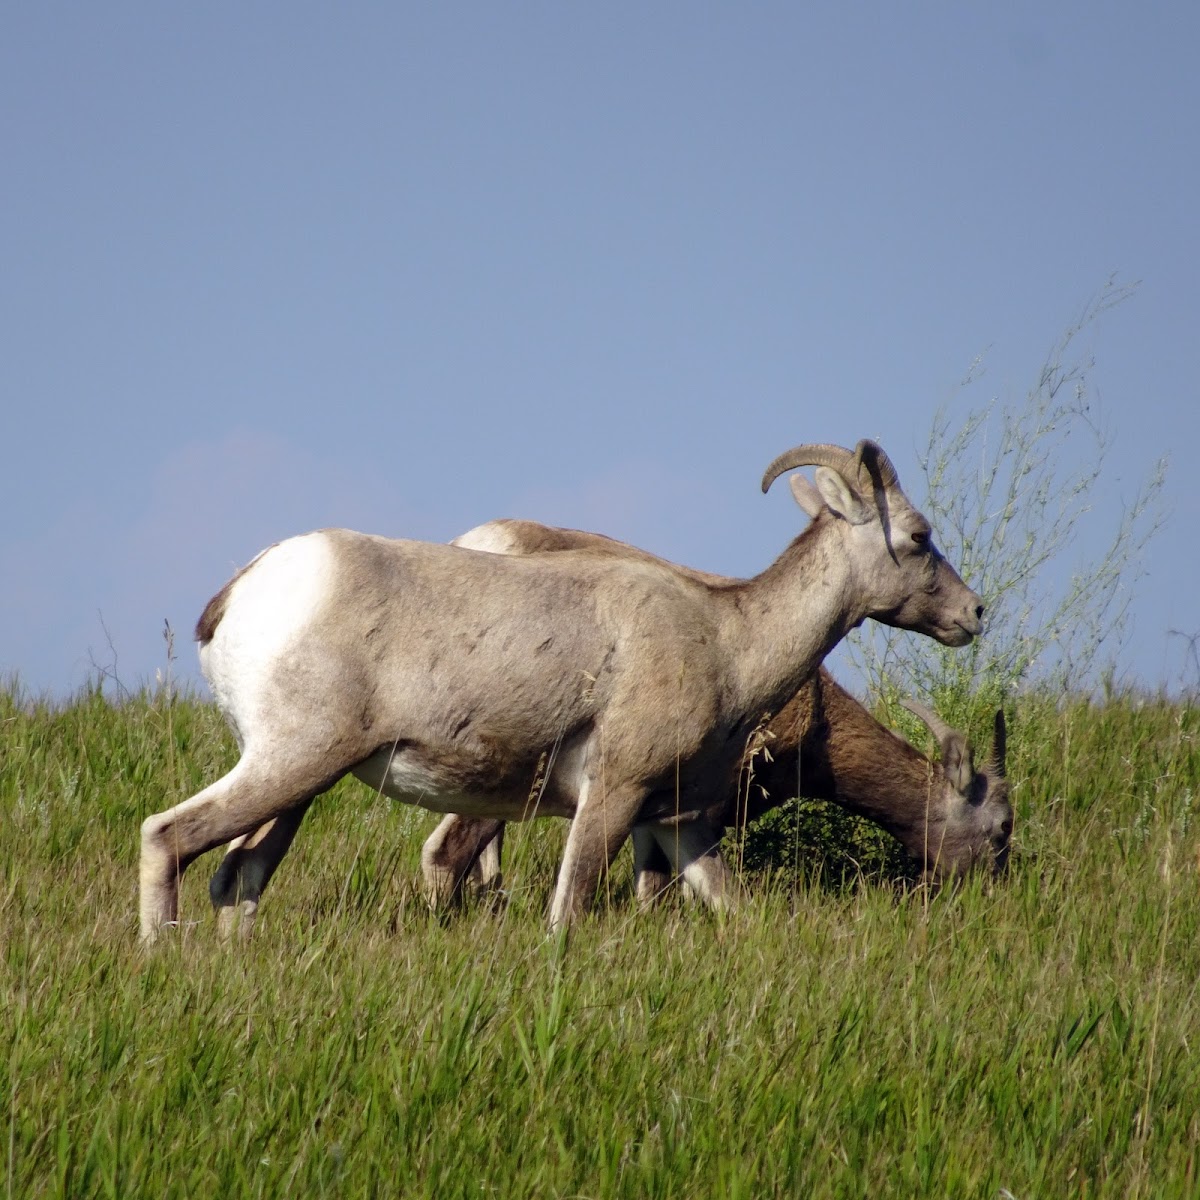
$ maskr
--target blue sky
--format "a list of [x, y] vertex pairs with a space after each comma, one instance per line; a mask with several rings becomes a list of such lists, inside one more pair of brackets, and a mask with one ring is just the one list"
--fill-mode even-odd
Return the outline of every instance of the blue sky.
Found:
[[0, 18], [0, 287], [2, 412], [0, 666], [35, 692], [77, 687], [100, 661], [133, 687], [164, 665], [163, 619], [177, 629], [178, 674], [196, 677], [190, 630], [205, 601], [239, 564], [279, 537], [329, 524], [437, 540], [505, 514], [600, 530], [704, 569], [749, 575], [767, 565], [798, 527], [786, 495], [760, 496], [757, 480], [775, 454], [796, 442], [880, 439], [919, 502], [917, 458], [938, 405], [968, 403], [958, 383], [983, 350], [987, 373], [968, 398], [1020, 401], [1054, 341], [1111, 275], [1141, 286], [1085, 332], [1093, 392], [1115, 441], [1094, 521], [1102, 532], [1164, 451], [1174, 455], [1165, 495], [1171, 519], [1147, 555], [1124, 666], [1146, 684], [1177, 680], [1186, 645], [1167, 630], [1200, 631], [1191, 454], [1200, 426], [1191, 352], [1197, 326], [1200, 7], [1090, 3], [987, 5], [438, 4], [9, 6]]

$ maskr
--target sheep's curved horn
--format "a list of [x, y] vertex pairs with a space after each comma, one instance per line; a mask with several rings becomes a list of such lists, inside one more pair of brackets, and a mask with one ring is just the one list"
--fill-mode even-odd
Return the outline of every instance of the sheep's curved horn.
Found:
[[939, 741], [941, 753], [941, 764], [947, 781], [963, 796], [968, 796], [974, 772], [972, 749], [965, 735], [947, 724], [930, 709], [916, 701], [901, 700], [902, 706], [925, 723]]
[[858, 466], [850, 452], [844, 448], [833, 444], [802, 444], [778, 456], [767, 468], [762, 479], [762, 491], [766, 493], [775, 479], [785, 472], [802, 466], [815, 465], [830, 467], [857, 488]]
[[898, 476], [894, 466], [887, 454], [877, 443], [868, 439], [863, 439], [858, 442], [855, 452], [856, 475], [865, 466], [872, 477], [876, 478], [884, 491], [889, 491], [899, 486]]
[[900, 705], [919, 719], [927, 726], [936, 739], [941, 742], [946, 738], [957, 733], [954, 729], [929, 708], [920, 702], [909, 699], [901, 699]]
[[998, 776], [1002, 778], [1006, 777], [1006, 761], [1007, 739], [1006, 723], [1003, 708], [999, 708], [995, 715], [993, 741], [991, 755], [991, 762]]

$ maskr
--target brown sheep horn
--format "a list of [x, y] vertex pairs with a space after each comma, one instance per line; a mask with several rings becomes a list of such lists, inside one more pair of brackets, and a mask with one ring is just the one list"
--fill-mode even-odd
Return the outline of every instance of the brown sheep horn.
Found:
[[1006, 764], [1007, 738], [1006, 723], [1003, 708], [999, 708], [995, 714], [993, 742], [991, 754], [991, 764], [1000, 778], [1006, 777]]
[[909, 699], [903, 699], [899, 701], [901, 706], [923, 722], [940, 742], [956, 731], [932, 710], [918, 701]]
[[933, 711], [917, 701], [901, 700], [901, 705], [924, 723], [939, 741], [942, 767], [948, 781], [964, 796], [968, 793], [974, 772], [972, 751], [965, 735], [947, 724]]
[[850, 452], [842, 447], [830, 444], [802, 444], [778, 456], [768, 467], [762, 479], [762, 491], [766, 493], [775, 479], [785, 472], [799, 467], [811, 465], [825, 466], [834, 470], [853, 486], [857, 488], [857, 466]]
[[855, 452], [855, 462], [859, 471], [864, 465], [872, 476], [876, 478], [884, 491], [889, 491], [899, 486], [898, 476], [894, 466], [887, 454], [877, 443], [868, 439], [863, 439], [858, 442]]

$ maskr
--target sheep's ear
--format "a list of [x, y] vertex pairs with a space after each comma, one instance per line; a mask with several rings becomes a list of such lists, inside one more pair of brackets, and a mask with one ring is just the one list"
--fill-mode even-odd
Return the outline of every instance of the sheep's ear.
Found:
[[974, 771], [970, 747], [964, 735], [956, 731], [951, 731], [944, 736], [941, 743], [941, 762], [946, 778], [955, 789], [964, 796], [969, 793]]
[[861, 525], [870, 522], [874, 516], [873, 511], [864, 504], [858, 494], [840, 474], [830, 468], [819, 466], [815, 472], [816, 489], [827, 507], [837, 515], [842, 517], [852, 524]]
[[810, 517], [815, 519], [824, 507], [824, 501], [820, 493], [807, 477], [798, 472], [789, 476], [789, 484], [795, 501]]

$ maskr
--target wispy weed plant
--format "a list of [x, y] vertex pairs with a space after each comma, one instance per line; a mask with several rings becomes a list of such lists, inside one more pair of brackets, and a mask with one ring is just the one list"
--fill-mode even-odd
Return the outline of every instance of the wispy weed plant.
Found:
[[[995, 396], [975, 408], [946, 404], [936, 412], [920, 462], [925, 488], [918, 504], [931, 520], [946, 553], [987, 603], [986, 634], [966, 649], [950, 650], [873, 623], [851, 637], [848, 651], [875, 696], [890, 700], [907, 695], [931, 697], [949, 720], [987, 710], [1020, 685], [1036, 682], [1059, 694], [1095, 687], [1115, 664], [1127, 632], [1129, 607], [1145, 548], [1163, 523], [1162, 493], [1167, 461], [1161, 458], [1130, 497], [1120, 502], [1111, 495], [1107, 470], [1113, 443], [1091, 385], [1094, 357], [1079, 344], [1101, 315], [1129, 299], [1136, 289], [1110, 280], [1050, 350], [1023, 402], [1008, 403]], [[974, 392], [982, 377], [982, 360], [977, 360], [963, 383], [964, 394]], [[1103, 548], [1070, 564], [1085, 535]], [[1105, 515], [1116, 511], [1115, 523], [1104, 529]]]

